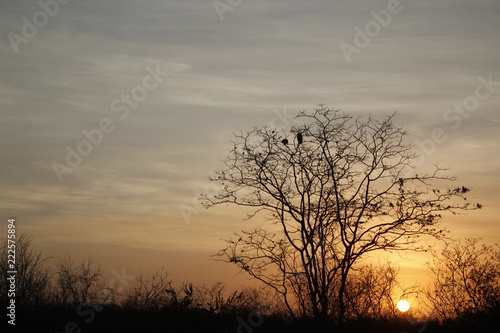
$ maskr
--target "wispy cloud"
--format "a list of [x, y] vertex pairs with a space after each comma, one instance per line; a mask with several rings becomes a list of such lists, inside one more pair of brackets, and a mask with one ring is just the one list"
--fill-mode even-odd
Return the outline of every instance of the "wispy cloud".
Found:
[[[208, 222], [185, 225], [177, 206], [193, 199], [193, 189], [204, 184], [209, 173], [218, 167], [228, 148], [232, 131], [267, 124], [274, 115], [272, 110], [286, 105], [291, 113], [322, 103], [359, 115], [379, 115], [399, 111], [398, 121], [411, 131], [413, 139], [427, 139], [435, 127], [444, 127], [443, 112], [475, 91], [478, 76], [499, 73], [500, 2], [491, 0], [471, 1], [401, 1], [404, 11], [392, 17], [390, 24], [348, 65], [338, 45], [342, 41], [352, 41], [355, 28], [373, 19], [371, 12], [386, 8], [388, 1], [246, 1], [220, 20], [211, 1], [70, 1], [32, 38], [15, 53], [7, 36], [7, 32], [21, 33], [23, 15], [30, 19], [40, 8], [36, 1], [8, 1], [0, 2], [1, 55], [0, 108], [2, 115], [0, 126], [1, 216], [16, 215], [27, 231], [61, 234], [50, 238], [57, 242], [73, 232], [85, 233], [87, 241], [92, 238], [92, 228], [98, 227], [99, 233], [96, 242], [104, 242], [109, 237], [126, 247], [126, 240], [137, 235], [157, 245], [162, 241], [179, 250], [186, 242], [199, 242], [205, 250], [218, 247], [218, 238], [229, 234], [241, 220], [234, 211], [202, 212], [197, 218]], [[462, 179], [472, 181], [479, 200], [499, 200], [492, 186], [500, 181], [496, 167], [498, 163], [499, 121], [497, 113], [500, 103], [500, 90], [483, 102], [458, 130], [448, 132], [449, 137], [427, 161], [449, 163]], [[120, 125], [60, 184], [50, 164], [64, 159], [65, 147], [77, 145], [82, 138], [82, 130], [94, 128], [103, 117], [111, 119]], [[158, 65], [170, 75], [121, 123], [110, 107], [112, 102], [141, 83], [149, 67]], [[143, 217], [158, 236], [151, 236], [129, 221]]]

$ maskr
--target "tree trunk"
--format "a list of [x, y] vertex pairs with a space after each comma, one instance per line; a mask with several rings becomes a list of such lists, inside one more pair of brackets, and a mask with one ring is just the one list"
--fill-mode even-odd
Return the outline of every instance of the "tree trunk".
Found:
[[342, 269], [341, 282], [338, 294], [338, 301], [339, 309], [338, 322], [340, 329], [341, 333], [342, 332], [344, 325], [345, 322], [346, 308], [344, 296], [346, 287], [347, 276], [349, 271], [348, 267]]

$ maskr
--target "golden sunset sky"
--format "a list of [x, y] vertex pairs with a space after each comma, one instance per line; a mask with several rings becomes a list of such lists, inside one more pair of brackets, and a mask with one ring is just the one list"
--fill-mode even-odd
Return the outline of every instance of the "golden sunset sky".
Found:
[[[207, 177], [220, 167], [231, 145], [232, 133], [258, 126], [273, 125], [290, 129], [299, 110], [310, 110], [322, 103], [353, 115], [380, 117], [398, 111], [397, 123], [403, 125], [422, 154], [421, 168], [426, 169], [436, 163], [450, 167], [449, 174], [459, 177], [455, 184], [471, 187], [470, 200], [484, 205], [482, 210], [469, 212], [466, 216], [445, 216], [443, 224], [454, 237], [481, 237], [488, 243], [500, 241], [499, 167], [500, 163], [500, 2], [496, 0], [411, 0], [265, 1], [261, 0], [107, 1], [4, 0], [0, 2], [0, 74], [0, 185], [1, 238], [5, 238], [8, 217], [17, 218], [17, 232], [32, 235], [34, 247], [55, 259], [70, 254], [76, 261], [91, 256], [107, 273], [124, 268], [132, 274], [149, 273], [163, 266], [177, 280], [210, 283], [220, 280], [232, 286], [247, 282], [244, 277], [233, 278], [236, 268], [209, 259], [232, 233], [263, 222], [263, 218], [244, 223], [245, 209], [221, 206], [205, 211], [198, 202], [199, 193], [212, 189]], [[428, 279], [425, 264], [428, 256], [409, 254], [391, 258], [401, 266], [401, 278], [408, 283]]]

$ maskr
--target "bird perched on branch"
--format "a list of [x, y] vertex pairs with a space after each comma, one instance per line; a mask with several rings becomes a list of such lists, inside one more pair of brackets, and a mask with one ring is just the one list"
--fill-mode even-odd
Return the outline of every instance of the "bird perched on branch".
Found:
[[282, 143], [286, 145], [288, 144], [288, 138], [287, 140], [286, 138], [282, 140]]
[[298, 132], [300, 133], [297, 133], [297, 140], [298, 144], [302, 144], [303, 140], [303, 138], [302, 133]]

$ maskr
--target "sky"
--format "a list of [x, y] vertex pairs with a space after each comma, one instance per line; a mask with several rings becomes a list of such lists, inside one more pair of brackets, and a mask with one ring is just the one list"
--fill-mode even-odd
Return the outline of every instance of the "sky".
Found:
[[[266, 125], [292, 127], [295, 113], [324, 104], [352, 115], [382, 117], [397, 110], [397, 123], [408, 129], [410, 139], [422, 153], [422, 170], [436, 163], [450, 167], [450, 174], [458, 176], [457, 184], [471, 187], [470, 200], [483, 204], [483, 210], [470, 212], [465, 216], [446, 216], [442, 223], [455, 237], [481, 237], [488, 243], [500, 241], [499, 209], [500, 121], [500, 2], [496, 0], [405, 0], [269, 1], [257, 0], [111, 1], [84, 0], [1, 0], [0, 5], [0, 210], [2, 239], [7, 231], [7, 219], [15, 216], [18, 233], [32, 235], [34, 246], [53, 259], [69, 255], [76, 259], [90, 257], [101, 263], [106, 273], [124, 268], [133, 274], [153, 271], [163, 266], [177, 281], [212, 282], [219, 280], [234, 286], [246, 280], [232, 266], [209, 259], [232, 233], [262, 221], [244, 222], [245, 210], [231, 207], [202, 208], [197, 200], [200, 193], [214, 189], [207, 177], [222, 166], [234, 132]], [[410, 254], [396, 258], [405, 280], [424, 279], [426, 257]]]

